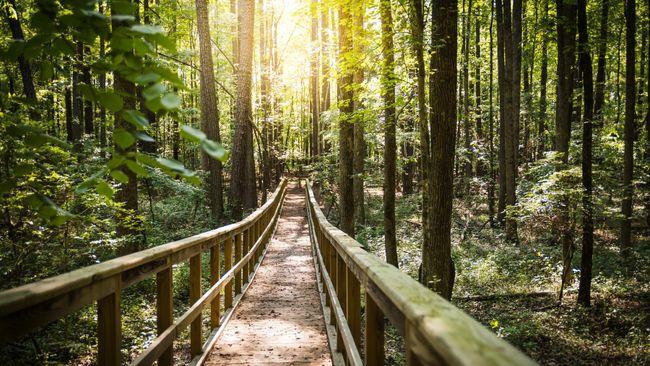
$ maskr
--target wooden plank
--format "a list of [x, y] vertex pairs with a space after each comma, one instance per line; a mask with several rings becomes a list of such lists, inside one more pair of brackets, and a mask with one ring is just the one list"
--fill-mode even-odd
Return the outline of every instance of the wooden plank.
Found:
[[[227, 235], [224, 244], [224, 269], [226, 273], [232, 268], [233, 254], [233, 243], [231, 235]], [[224, 309], [228, 309], [232, 307], [233, 301], [233, 289], [232, 282], [228, 282], [224, 290]]]
[[[221, 247], [219, 244], [219, 239], [216, 239], [217, 243], [216, 245], [210, 248], [210, 265], [211, 285], [214, 285], [218, 281], [220, 277], [221, 255]], [[211, 303], [211, 313], [210, 311], [211, 325], [212, 329], [217, 328], [220, 324], [220, 303], [221, 297], [219, 293]]]
[[[198, 254], [190, 258], [190, 269], [189, 288], [190, 306], [196, 303], [201, 297], [201, 254]], [[202, 349], [202, 335], [201, 337], [202, 330], [201, 328], [202, 324], [200, 312], [197, 317], [191, 322], [190, 339], [191, 347], [190, 347], [192, 356], [195, 356], [201, 353]]]
[[[235, 263], [237, 263], [241, 260], [242, 256], [242, 233], [237, 232], [239, 233], [235, 233]], [[235, 287], [234, 285], [235, 295], [236, 295], [241, 293], [242, 285], [242, 276], [240, 270], [238, 270], [235, 275]]]
[[[249, 252], [250, 244], [250, 228], [245, 230], [244, 230], [243, 234], [242, 245], [242, 251], [243, 255], [244, 255]], [[248, 262], [246, 262], [243, 267], [242, 272], [242, 285], [248, 283], [249, 272], [249, 268], [250, 266]]]
[[384, 316], [370, 294], [366, 292], [365, 297], [365, 315], [366, 319], [365, 324], [365, 349], [366, 365], [371, 366], [380, 366], [384, 364], [385, 357], [384, 338]]
[[360, 302], [361, 298], [360, 287], [359, 282], [352, 272], [348, 269], [346, 269], [347, 273], [346, 274], [347, 289], [346, 298], [346, 318], [356, 344], [361, 345], [361, 306]]
[[[336, 295], [338, 298], [338, 302], [342, 305], [343, 315], [347, 320], [346, 308], [345, 304], [347, 303], [346, 290], [346, 279], [347, 269], [344, 261], [341, 257], [337, 255], [336, 262]], [[337, 336], [337, 348], [342, 350], [343, 346], [343, 340], [341, 336], [341, 331], [338, 331]]]
[[[157, 287], [156, 305], [157, 311], [157, 327], [158, 335], [160, 335], [169, 327], [173, 324], [173, 271], [171, 265], [162, 271], [157, 273], [156, 279]], [[158, 366], [169, 366], [173, 364], [173, 347], [168, 347], [164, 353], [158, 358]]]
[[98, 311], [97, 315], [98, 329], [98, 364], [101, 366], [119, 366], [121, 363], [121, 320], [120, 301], [121, 299], [119, 287], [115, 292], [98, 300]]

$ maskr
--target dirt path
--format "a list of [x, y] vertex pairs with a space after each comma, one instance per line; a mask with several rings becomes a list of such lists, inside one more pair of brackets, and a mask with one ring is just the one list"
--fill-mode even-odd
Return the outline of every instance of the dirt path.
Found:
[[207, 365], [266, 365], [281, 364], [304, 365], [332, 365], [322, 311], [315, 279], [315, 271], [311, 254], [308, 225], [305, 215], [304, 190], [295, 183], [290, 183], [278, 226], [267, 253], [252, 283], [205, 363]]

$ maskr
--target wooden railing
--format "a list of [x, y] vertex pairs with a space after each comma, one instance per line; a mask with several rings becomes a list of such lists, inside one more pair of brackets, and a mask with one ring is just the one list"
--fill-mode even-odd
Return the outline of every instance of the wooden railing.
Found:
[[[385, 316], [404, 338], [408, 365], [536, 365], [533, 361], [465, 313], [396, 268], [363, 249], [359, 243], [328, 222], [320, 208], [309, 183], [306, 186], [306, 200], [313, 250], [327, 306], [330, 310], [330, 323], [335, 326], [337, 336], [336, 349], [344, 355], [349, 365], [362, 365], [359, 345], [364, 344], [365, 365], [382, 365], [384, 361], [384, 322]], [[365, 327], [362, 342], [361, 317], [361, 289], [365, 292]]]
[[[286, 190], [286, 180], [282, 180], [277, 189], [266, 203], [242, 221], [194, 236], [121, 257], [0, 293], [0, 343], [4, 343], [22, 336], [41, 326], [97, 301], [98, 345], [98, 364], [103, 365], [120, 365], [121, 331], [120, 299], [122, 289], [156, 274], [157, 291], [156, 300], [158, 337], [133, 361], [131, 365], [149, 365], [157, 361], [160, 366], [172, 365], [173, 361], [172, 345], [182, 330], [190, 326], [190, 346], [194, 364], [204, 357], [229, 317], [255, 271], [255, 264], [261, 262], [276, 225]], [[189, 286], [190, 308], [175, 321], [173, 315], [172, 288], [172, 265], [188, 260], [190, 267]], [[202, 295], [201, 282], [201, 255], [208, 250], [210, 254], [210, 273], [211, 287]], [[209, 304], [212, 335], [203, 344], [201, 312]], [[220, 297], [223, 290], [225, 314], [221, 315]], [[222, 245], [225, 273], [220, 274]]]

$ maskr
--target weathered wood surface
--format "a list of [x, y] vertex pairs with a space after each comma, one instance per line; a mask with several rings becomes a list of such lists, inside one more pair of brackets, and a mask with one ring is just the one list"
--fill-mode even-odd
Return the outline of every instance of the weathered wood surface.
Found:
[[[405, 337], [408, 356], [414, 363], [418, 362], [425, 365], [436, 364], [459, 365], [535, 365], [536, 363], [517, 349], [500, 338], [464, 312], [402, 272], [363, 249], [359, 243], [328, 222], [315, 199], [309, 183], [306, 190], [312, 218], [325, 245], [324, 253], [330, 252], [330, 258], [336, 262], [330, 264], [330, 273], [339, 272], [338, 262], [343, 262], [364, 288], [367, 296], [371, 297], [378, 308]], [[338, 296], [343, 304], [345, 299]]]
[[205, 365], [246, 365], [287, 364], [330, 365], [331, 361], [323, 316], [316, 284], [315, 271], [313, 267], [302, 191], [294, 183], [287, 194], [286, 201], [275, 236], [271, 242], [266, 255], [251, 284], [207, 359]]

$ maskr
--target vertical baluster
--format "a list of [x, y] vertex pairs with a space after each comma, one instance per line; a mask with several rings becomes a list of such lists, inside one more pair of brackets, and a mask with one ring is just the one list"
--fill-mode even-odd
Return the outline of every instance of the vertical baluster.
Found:
[[[250, 227], [246, 229], [245, 229], [243, 233], [243, 240], [242, 247], [243, 245], [242, 253], [242, 257], [244, 257], [248, 252], [250, 248], [249, 247], [251, 230]], [[242, 286], [248, 282], [249, 265], [249, 261], [246, 261], [242, 269]]]
[[367, 366], [376, 366], [384, 364], [384, 317], [380, 309], [370, 294], [366, 290], [365, 297], [366, 304], [365, 307], [366, 320], [365, 325], [365, 362]]
[[[157, 329], [158, 335], [162, 334], [173, 322], [173, 294], [172, 290], [173, 286], [172, 267], [170, 266], [157, 273], [156, 277], [157, 291], [156, 301], [157, 317]], [[158, 366], [169, 366], [173, 364], [173, 346], [171, 346], [158, 358]]]
[[[216, 237], [215, 241], [215, 245], [210, 248], [210, 263], [211, 285], [217, 283], [220, 278], [220, 271], [221, 259], [220, 261], [221, 252], [220, 239]], [[213, 330], [218, 327], [220, 323], [220, 301], [221, 297], [219, 292], [211, 303], [211, 326]]]
[[417, 356], [413, 351], [412, 345], [413, 341], [412, 340], [413, 334], [410, 328], [413, 326], [407, 321], [405, 325], [405, 336], [404, 334], [406, 353], [406, 362], [407, 366], [422, 366], [423, 364]]
[[[190, 306], [199, 300], [201, 296], [201, 253], [199, 253], [190, 258], [190, 287], [189, 285]], [[191, 323], [190, 338], [192, 356], [195, 356], [201, 353], [202, 349], [201, 330], [202, 323], [200, 313], [197, 318]]]
[[[236, 266], [240, 261], [242, 257], [242, 233], [238, 231], [235, 235], [235, 255], [234, 266]], [[235, 295], [240, 294], [242, 286], [241, 269], [235, 271]]]
[[[336, 289], [338, 299], [341, 306], [347, 319], [346, 306], [347, 301], [346, 294], [346, 275], [347, 271], [345, 263], [342, 256], [337, 254], [336, 257], [336, 273], [337, 271], [336, 280], [337, 284]], [[344, 348], [340, 329], [337, 333], [337, 348], [342, 351]]]
[[103, 298], [98, 300], [98, 364], [101, 366], [119, 366], [121, 362], [121, 322], [120, 299], [121, 297], [119, 283], [115, 292]]
[[347, 284], [346, 305], [346, 318], [354, 340], [357, 347], [360, 347], [361, 343], [361, 318], [360, 295], [360, 285], [358, 280], [350, 269], [347, 268], [346, 280]]
[[[233, 246], [232, 235], [228, 234], [224, 242], [224, 269], [226, 273], [232, 268], [233, 252]], [[232, 281], [230, 281], [225, 285], [224, 296], [224, 309], [228, 309], [232, 307], [233, 299], [233, 290]]]

